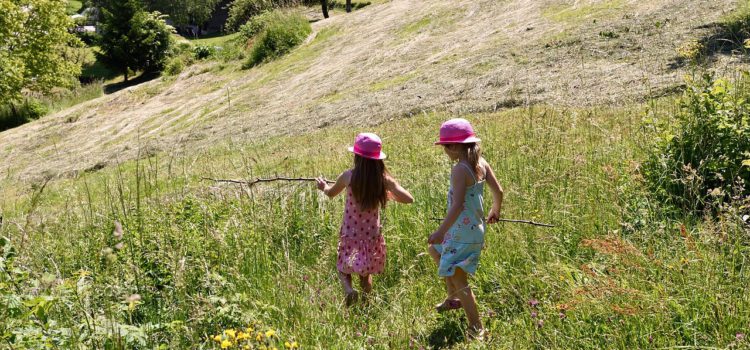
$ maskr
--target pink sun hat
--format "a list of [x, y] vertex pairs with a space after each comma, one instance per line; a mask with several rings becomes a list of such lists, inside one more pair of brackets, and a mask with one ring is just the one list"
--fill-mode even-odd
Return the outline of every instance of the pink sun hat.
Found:
[[381, 160], [386, 158], [386, 154], [382, 152], [382, 141], [375, 133], [359, 133], [355, 139], [354, 146], [348, 148], [349, 151], [366, 158], [372, 159]]
[[440, 126], [440, 140], [434, 143], [436, 145], [470, 143], [480, 142], [481, 140], [476, 137], [470, 122], [462, 118], [457, 118], [446, 121]]

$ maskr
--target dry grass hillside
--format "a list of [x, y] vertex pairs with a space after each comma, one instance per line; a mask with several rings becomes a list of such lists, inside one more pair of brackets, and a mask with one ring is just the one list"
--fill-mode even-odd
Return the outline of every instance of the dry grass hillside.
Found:
[[[35, 180], [44, 176], [66, 176], [154, 152], [177, 153], [222, 142], [240, 142], [284, 134], [294, 134], [335, 125], [366, 125], [434, 110], [464, 114], [530, 104], [553, 104], [559, 106], [619, 105], [679, 90], [685, 69], [676, 58], [676, 48], [683, 42], [710, 34], [712, 24], [737, 5], [733, 0], [567, 0], [437, 0], [425, 1], [393, 0], [313, 23], [314, 32], [304, 45], [280, 60], [247, 70], [240, 69], [240, 63], [208, 63], [192, 67], [177, 77], [153, 80], [62, 111], [32, 123], [0, 133], [0, 152], [4, 182]], [[729, 56], [712, 56], [714, 69], [721, 70], [738, 62]]]

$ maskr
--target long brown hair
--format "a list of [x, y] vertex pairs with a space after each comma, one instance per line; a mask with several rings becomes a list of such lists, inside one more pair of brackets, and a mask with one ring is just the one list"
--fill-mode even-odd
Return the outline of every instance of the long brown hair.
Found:
[[[457, 145], [458, 152], [465, 154], [470, 165], [473, 170], [476, 177], [478, 178], [480, 174], [480, 167], [479, 162], [481, 158], [481, 149], [478, 143], [467, 143], [465, 144], [454, 144]], [[447, 144], [443, 146], [448, 146]]]
[[465, 144], [467, 155], [467, 159], [474, 170], [475, 175], [479, 176], [480, 170], [479, 161], [481, 157], [481, 149], [478, 143], [469, 143]]
[[386, 179], [389, 174], [382, 160], [371, 159], [355, 155], [354, 162], [354, 168], [352, 172], [350, 184], [354, 198], [359, 205], [361, 210], [370, 210], [385, 206], [387, 202]]

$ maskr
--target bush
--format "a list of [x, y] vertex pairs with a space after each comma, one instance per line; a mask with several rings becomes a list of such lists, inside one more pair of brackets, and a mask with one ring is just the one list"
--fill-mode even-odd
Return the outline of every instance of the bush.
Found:
[[283, 55], [287, 53], [304, 41], [307, 36], [312, 32], [312, 28], [306, 18], [299, 14], [287, 13], [282, 13], [278, 11], [274, 11], [269, 16], [266, 28], [258, 36], [251, 51], [250, 56], [245, 66], [250, 67]]
[[300, 5], [315, 5], [319, 4], [319, 0], [234, 0], [229, 8], [229, 16], [225, 25], [225, 30], [230, 31], [237, 31], [242, 25], [250, 20], [254, 17], [260, 14], [276, 8], [290, 7]]
[[680, 102], [680, 108], [676, 117], [678, 123], [672, 127], [670, 122], [660, 125], [661, 136], [657, 140], [655, 149], [650, 158], [645, 164], [644, 173], [653, 191], [664, 201], [688, 212], [696, 212], [708, 208], [710, 204], [748, 196], [750, 192], [750, 88], [747, 84], [750, 78], [746, 72], [742, 79], [737, 79], [736, 86], [725, 79], [714, 80], [711, 76], [705, 74], [700, 81], [690, 83]]
[[164, 69], [164, 74], [168, 76], [172, 76], [177, 75], [183, 71], [185, 65], [181, 57], [174, 57], [169, 59]]
[[238, 40], [242, 43], [246, 43], [264, 30], [265, 30], [268, 24], [272, 17], [274, 17], [274, 12], [270, 11], [267, 11], [253, 17], [238, 29], [240, 34]]
[[212, 56], [216, 53], [216, 48], [212, 46], [199, 45], [201, 46], [196, 46], [193, 50], [195, 58], [201, 60], [199, 59], [204, 59], [208, 58]]
[[31, 100], [27, 99], [22, 103], [18, 105], [12, 104], [8, 104], [0, 106], [0, 131], [8, 130], [44, 116], [48, 111], [47, 107], [38, 101], [36, 100]]

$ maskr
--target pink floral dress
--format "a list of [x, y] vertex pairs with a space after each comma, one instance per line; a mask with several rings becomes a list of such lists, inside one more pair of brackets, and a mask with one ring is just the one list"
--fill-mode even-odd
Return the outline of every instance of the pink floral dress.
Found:
[[382, 273], [385, 265], [386, 251], [385, 242], [380, 230], [379, 208], [367, 211], [361, 211], [353, 195], [351, 187], [347, 187], [345, 211], [340, 231], [338, 251], [337, 269], [344, 274], [352, 274], [365, 275]]

